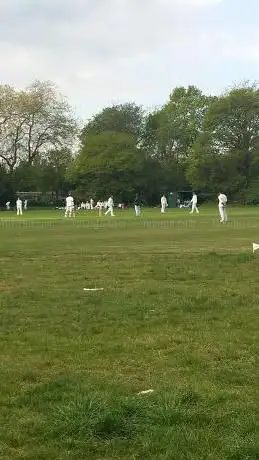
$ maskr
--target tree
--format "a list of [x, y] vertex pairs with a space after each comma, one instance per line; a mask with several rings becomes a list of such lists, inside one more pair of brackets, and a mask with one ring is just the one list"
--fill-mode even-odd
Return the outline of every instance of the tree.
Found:
[[77, 125], [71, 111], [70, 107], [64, 98], [58, 94], [55, 85], [49, 82], [42, 82], [36, 81], [24, 92], [24, 113], [27, 120], [24, 131], [25, 135], [24, 143], [24, 147], [27, 153], [28, 164], [32, 164], [33, 160], [38, 156], [45, 157], [49, 150], [61, 151], [65, 148], [71, 147], [74, 141], [75, 135], [77, 131]]
[[11, 173], [18, 162], [22, 160], [24, 151], [23, 153], [22, 143], [24, 135], [23, 128], [27, 119], [22, 115], [21, 100], [20, 94], [17, 90], [7, 85], [0, 86], [0, 157]]
[[83, 129], [80, 137], [81, 143], [80, 155], [75, 160], [70, 172], [69, 177], [73, 180], [79, 194], [83, 197], [86, 193], [103, 198], [112, 193], [119, 199], [126, 201], [133, 195], [137, 186], [137, 176], [145, 156], [140, 146], [143, 126], [143, 112], [141, 107], [131, 103], [123, 104], [105, 108], [90, 120]]
[[43, 158], [47, 155], [49, 150], [56, 149], [60, 150], [69, 147], [73, 144], [77, 130], [77, 124], [72, 114], [71, 109], [65, 99], [58, 92], [54, 84], [50, 82], [42, 82], [36, 81], [25, 90], [20, 91], [8, 86], [0, 86], [0, 157], [6, 164], [11, 172], [22, 160], [31, 165], [37, 157]]
[[68, 191], [70, 187], [66, 177], [67, 170], [69, 169], [72, 159], [72, 153], [68, 150], [61, 151], [53, 151], [49, 152], [48, 157], [43, 159], [37, 158], [31, 166], [28, 162], [21, 162], [15, 169], [13, 173], [13, 183], [15, 184], [16, 190], [25, 191], [33, 191], [45, 193], [46, 192], [51, 192], [55, 193], [56, 197], [62, 195]]
[[203, 120], [212, 98], [205, 95], [197, 88], [192, 85], [187, 88], [181, 87], [174, 89], [170, 95], [169, 100], [161, 109], [155, 111], [147, 116], [145, 126], [143, 141], [143, 146], [147, 152], [147, 156], [157, 159], [163, 168], [163, 175], [164, 191], [168, 191], [189, 188], [188, 181], [186, 177], [186, 163], [191, 151], [192, 146], [202, 131], [203, 127]]
[[205, 115], [202, 132], [193, 147], [188, 163], [187, 176], [192, 185], [201, 187], [207, 190], [215, 190], [220, 188], [235, 196], [241, 190], [245, 190], [249, 185], [253, 177], [257, 177], [259, 172], [259, 90], [255, 85], [247, 86], [232, 89], [227, 93], [215, 99], [209, 107]]
[[83, 129], [81, 135], [81, 141], [83, 146], [86, 144], [88, 135], [97, 135], [109, 131], [109, 132], [126, 133], [131, 134], [138, 143], [141, 137], [143, 128], [143, 111], [141, 107], [133, 103], [126, 103], [119, 105], [115, 105], [111, 107], [106, 107], [89, 121]]
[[164, 105], [160, 110], [156, 110], [147, 117], [145, 129], [144, 143], [145, 147], [150, 154], [158, 158], [166, 164], [172, 160], [183, 162], [188, 155], [193, 144], [201, 132], [205, 114], [212, 99], [206, 96], [197, 88], [193, 86], [190, 86], [186, 89], [182, 87], [175, 88], [170, 95], [169, 102]]
[[44, 191], [51, 191], [55, 193], [57, 198], [61, 194], [67, 193], [70, 188], [70, 184], [67, 178], [67, 173], [72, 163], [73, 157], [72, 152], [68, 149], [64, 149], [60, 150], [53, 150], [48, 153], [48, 157], [42, 160], [40, 165], [42, 172], [42, 185]]
[[259, 89], [254, 85], [231, 89], [229, 93], [220, 97], [211, 105], [205, 118], [204, 128], [208, 135], [208, 141], [213, 150], [220, 155], [239, 155], [240, 162], [239, 169], [243, 172], [248, 184], [253, 172], [252, 169], [253, 156], [259, 145]]
[[77, 189], [79, 195], [83, 197], [86, 194], [95, 196], [99, 198], [105, 198], [111, 193], [126, 202], [134, 192], [136, 185], [136, 173], [143, 159], [141, 150], [136, 147], [135, 142], [135, 137], [131, 133], [106, 131], [99, 134], [94, 134], [88, 135], [86, 145], [75, 159], [68, 176]]
[[186, 176], [188, 181], [194, 189], [216, 194], [223, 190], [233, 196], [240, 188], [244, 187], [245, 182], [245, 178], [239, 170], [238, 167], [238, 158], [236, 157], [230, 158], [226, 156], [220, 156], [211, 149], [204, 139], [194, 144], [190, 158], [189, 156], [186, 172]]
[[0, 165], [0, 203], [4, 203], [7, 201], [12, 199], [13, 195], [12, 182], [10, 179], [8, 172], [4, 166]]

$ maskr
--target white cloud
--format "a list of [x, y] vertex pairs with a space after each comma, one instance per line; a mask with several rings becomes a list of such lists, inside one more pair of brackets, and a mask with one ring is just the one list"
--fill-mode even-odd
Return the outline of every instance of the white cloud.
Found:
[[157, 2], [158, 4], [171, 6], [172, 5], [176, 5], [180, 7], [182, 7], [186, 5], [193, 7], [200, 7], [209, 6], [223, 2], [225, 0], [157, 0]]
[[[213, 13], [225, 4], [224, 0], [59, 0], [0, 0], [0, 45], [1, 75], [2, 82], [25, 86], [34, 78], [55, 80], [78, 107], [81, 113], [88, 114], [105, 104], [115, 100], [136, 99], [153, 103], [155, 99], [154, 91], [163, 98], [170, 88], [164, 88], [165, 82], [172, 87], [184, 70], [189, 76], [195, 60], [209, 60], [211, 55], [220, 57], [222, 45], [222, 36], [213, 25]], [[235, 44], [234, 38], [225, 51], [232, 49]], [[164, 75], [164, 69], [172, 73], [170, 84], [168, 75]], [[251, 56], [259, 55], [252, 51]]]

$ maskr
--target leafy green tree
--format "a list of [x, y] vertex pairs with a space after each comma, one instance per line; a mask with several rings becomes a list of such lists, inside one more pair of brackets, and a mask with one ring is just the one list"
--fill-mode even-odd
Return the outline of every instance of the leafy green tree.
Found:
[[182, 87], [175, 88], [170, 95], [169, 101], [161, 109], [156, 111], [148, 116], [146, 121], [144, 141], [145, 147], [149, 153], [163, 161], [165, 165], [172, 160], [183, 161], [188, 156], [190, 149], [202, 130], [204, 116], [212, 99], [206, 96], [197, 88], [190, 85], [187, 89]]
[[105, 198], [111, 193], [118, 199], [122, 201], [130, 201], [137, 190], [143, 187], [142, 175], [144, 172], [143, 164], [145, 160], [145, 156], [141, 144], [143, 129], [143, 121], [144, 121], [142, 108], [133, 103], [128, 103], [102, 109], [103, 111], [94, 116], [87, 124], [82, 131], [80, 138], [81, 142], [81, 147], [79, 155], [75, 160], [70, 170], [69, 177], [73, 182], [80, 196], [90, 195], [101, 198]]
[[12, 175], [13, 179], [13, 183], [15, 187], [15, 191], [21, 191], [51, 192], [55, 193], [56, 197], [63, 195], [69, 190], [70, 186], [66, 178], [66, 174], [72, 161], [72, 153], [68, 150], [61, 151], [55, 151], [49, 152], [48, 157], [43, 159], [36, 159], [32, 165], [31, 165], [26, 162], [21, 162], [15, 169]]
[[211, 149], [207, 143], [197, 142], [193, 147], [192, 153], [189, 158], [186, 173], [187, 180], [191, 184], [192, 188], [216, 194], [223, 190], [233, 196], [239, 189], [244, 187], [245, 181], [245, 177], [239, 170], [239, 162], [238, 157], [231, 157], [220, 155]]
[[12, 174], [13, 180], [13, 184], [15, 187], [15, 192], [20, 191], [34, 191], [39, 192], [43, 191], [43, 170], [39, 164], [31, 165], [24, 161], [19, 163], [19, 166], [17, 166]]
[[247, 189], [246, 190], [242, 189], [239, 191], [238, 195], [239, 201], [241, 201], [247, 204], [251, 205], [255, 205], [259, 204], [259, 176], [253, 179], [252, 179]]
[[53, 150], [49, 152], [47, 158], [42, 160], [40, 166], [42, 173], [42, 187], [44, 191], [51, 191], [55, 193], [56, 197], [66, 194], [69, 190], [71, 186], [67, 178], [67, 172], [72, 164], [73, 158], [72, 152], [68, 149], [63, 149], [61, 150]]
[[136, 147], [134, 135], [122, 132], [105, 131], [99, 134], [88, 135], [86, 145], [75, 159], [68, 176], [77, 189], [79, 195], [92, 195], [98, 198], [105, 198], [111, 193], [126, 201], [132, 194], [136, 185], [134, 178], [143, 158], [142, 151]]
[[163, 170], [163, 187], [164, 191], [173, 191], [179, 189], [185, 189], [190, 187], [186, 173], [187, 160], [190, 154], [193, 144], [202, 132], [204, 117], [213, 98], [205, 95], [195, 86], [189, 86], [188, 88], [180, 87], [174, 89], [170, 95], [169, 100], [161, 109], [155, 111], [147, 116], [146, 119], [143, 141], [143, 145], [148, 155], [158, 160]]
[[187, 174], [187, 178], [193, 186], [202, 188], [208, 190], [222, 189], [234, 196], [238, 196], [240, 190], [245, 190], [249, 185], [251, 180], [259, 174], [259, 89], [255, 86], [247, 86], [232, 89], [227, 93], [215, 99], [210, 105], [205, 115], [202, 131], [192, 149], [192, 152], [188, 161]]
[[84, 147], [87, 142], [88, 136], [101, 134], [107, 132], [127, 133], [131, 135], [135, 138], [136, 144], [140, 140], [143, 128], [143, 111], [141, 107], [133, 103], [124, 103], [126, 104], [115, 105], [111, 107], [107, 107], [93, 117], [82, 130], [81, 137], [82, 146]]
[[239, 155], [239, 168], [245, 176], [248, 184], [250, 178], [253, 174], [252, 166], [254, 153], [258, 149], [259, 141], [259, 89], [254, 85], [231, 89], [229, 93], [220, 97], [211, 105], [205, 118], [204, 129], [208, 134], [208, 141], [211, 147], [216, 152], [220, 155]]

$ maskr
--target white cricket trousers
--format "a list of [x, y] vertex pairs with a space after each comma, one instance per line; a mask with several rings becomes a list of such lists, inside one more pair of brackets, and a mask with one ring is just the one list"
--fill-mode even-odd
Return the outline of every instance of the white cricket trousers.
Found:
[[17, 207], [17, 215], [22, 215], [22, 207]]
[[111, 216], [114, 216], [113, 208], [111, 205], [109, 208], [108, 206], [107, 212], [106, 210], [105, 215], [108, 215], [110, 212]]
[[221, 218], [220, 223], [227, 222], [228, 218], [226, 210], [226, 207], [221, 205], [220, 207], [219, 205], [219, 208], [220, 220]]
[[192, 207], [192, 209], [190, 213], [193, 214], [195, 210], [197, 214], [198, 212], [199, 214], [199, 211], [196, 204], [193, 204]]
[[72, 206], [68, 206], [66, 209], [65, 213], [65, 217], [72, 217], [72, 213], [74, 213], [74, 207]]
[[138, 218], [141, 214], [141, 207], [137, 205], [135, 205], [135, 214]]
[[164, 205], [163, 203], [161, 206], [161, 213], [165, 213], [166, 207], [165, 203]]

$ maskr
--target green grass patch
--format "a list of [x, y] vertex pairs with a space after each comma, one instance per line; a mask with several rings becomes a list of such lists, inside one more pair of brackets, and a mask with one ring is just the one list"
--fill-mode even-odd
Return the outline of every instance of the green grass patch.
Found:
[[[21, 219], [4, 211], [0, 217], [0, 314], [0, 405], [0, 458], [5, 460], [96, 459], [255, 460], [259, 460], [258, 427], [258, 279], [259, 259], [252, 255], [252, 241], [259, 239], [257, 209], [234, 209], [229, 212], [231, 219], [227, 225], [219, 226], [216, 209], [207, 208], [194, 218], [181, 210], [170, 211], [162, 218], [158, 210], [145, 210], [141, 219], [136, 219], [131, 210], [118, 213], [114, 219], [82, 214], [74, 220], [65, 220], [61, 213], [30, 211]], [[103, 287], [104, 291], [84, 292], [84, 287]], [[154, 389], [153, 394], [137, 395], [141, 390]]]

